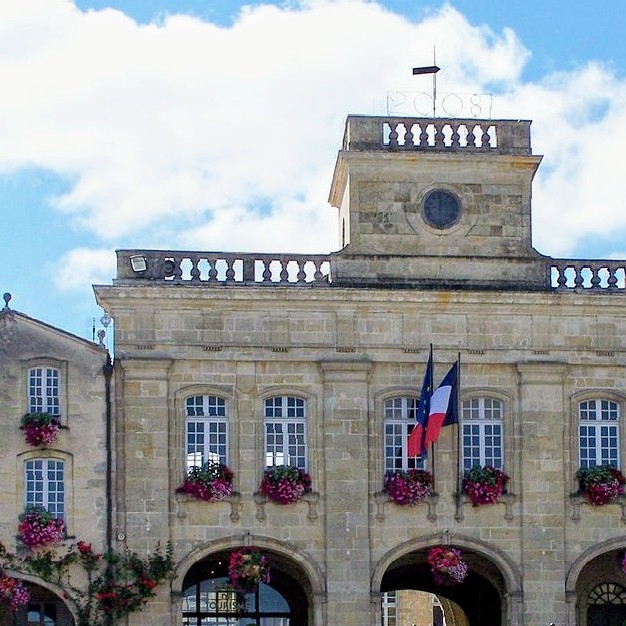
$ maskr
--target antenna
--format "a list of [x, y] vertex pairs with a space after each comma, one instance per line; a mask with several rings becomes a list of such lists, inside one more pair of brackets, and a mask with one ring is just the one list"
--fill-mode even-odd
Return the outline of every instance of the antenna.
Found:
[[433, 65], [429, 66], [417, 67], [413, 68], [412, 73], [413, 75], [432, 74], [433, 76], [433, 94], [432, 98], [433, 102], [433, 117], [436, 117], [436, 99], [437, 95], [436, 90], [436, 74], [440, 71], [440, 67], [436, 66], [436, 49], [433, 45]]

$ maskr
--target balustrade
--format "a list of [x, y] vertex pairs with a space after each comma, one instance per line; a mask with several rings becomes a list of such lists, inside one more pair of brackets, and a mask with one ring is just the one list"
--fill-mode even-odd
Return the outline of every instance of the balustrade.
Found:
[[[280, 285], [303, 286], [307, 285], [324, 286], [343, 286], [341, 277], [331, 276], [331, 255], [270, 254], [125, 250], [118, 253], [117, 281], [136, 279], [178, 284], [249, 284], [273, 286]], [[614, 260], [586, 260], [545, 258], [546, 289], [560, 291], [589, 291], [626, 293], [626, 261]], [[376, 280], [372, 286], [379, 286]]]
[[204, 283], [217, 284], [254, 283], [275, 285], [280, 284], [326, 284], [330, 282], [330, 261], [328, 255], [221, 253], [182, 252], [127, 250], [118, 252], [117, 279], [135, 278], [176, 283]]
[[577, 290], [612, 291], [626, 291], [626, 261], [596, 260], [549, 259], [549, 279], [551, 288], [559, 290]]
[[530, 122], [523, 120], [494, 120], [442, 118], [348, 116], [343, 145], [343, 150], [408, 150], [491, 152], [501, 154], [531, 154], [530, 137]]

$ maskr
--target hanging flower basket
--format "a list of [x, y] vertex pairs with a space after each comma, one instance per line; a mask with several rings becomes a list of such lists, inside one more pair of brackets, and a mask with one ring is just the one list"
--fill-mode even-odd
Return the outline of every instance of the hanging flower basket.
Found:
[[472, 469], [465, 472], [462, 485], [463, 491], [469, 498], [473, 506], [477, 506], [496, 503], [506, 491], [506, 486], [510, 478], [501, 470], [489, 465], [482, 467], [476, 465]]
[[28, 506], [25, 510], [19, 517], [18, 531], [19, 537], [23, 544], [30, 548], [34, 548], [46, 546], [62, 541], [65, 536], [65, 525], [63, 520], [52, 515], [44, 508], [40, 506]]
[[424, 500], [428, 497], [432, 495], [432, 476], [428, 471], [417, 469], [410, 469], [405, 471], [403, 470], [390, 471], [386, 473], [384, 480], [384, 490], [389, 496], [390, 500], [399, 505], [406, 506], [412, 506]]
[[60, 426], [60, 420], [58, 416], [54, 416], [48, 413], [27, 413], [22, 417], [20, 427], [24, 432], [25, 439], [28, 444], [34, 447], [49, 446], [53, 444], [56, 440]]
[[8, 607], [13, 611], [17, 611], [27, 605], [30, 600], [30, 595], [28, 590], [22, 581], [0, 573], [0, 603]]
[[620, 566], [622, 573], [626, 574], [626, 553], [624, 553], [620, 561]]
[[436, 584], [449, 586], [462, 583], [468, 574], [468, 567], [463, 559], [461, 551], [455, 548], [451, 548], [446, 546], [439, 546], [430, 549], [427, 555], [427, 561], [431, 567], [431, 571]]
[[307, 473], [297, 467], [289, 466], [274, 466], [266, 469], [263, 476], [260, 487], [260, 492], [269, 499], [279, 504], [289, 504], [299, 502], [304, 494], [311, 491], [311, 478]]
[[620, 471], [614, 466], [607, 464], [586, 468], [580, 468], [576, 474], [576, 479], [578, 480], [580, 493], [587, 502], [593, 505], [603, 505], [611, 502], [618, 496], [624, 494], [624, 486], [626, 483], [626, 479]]
[[224, 499], [233, 493], [233, 472], [225, 464], [209, 461], [201, 467], [195, 467], [191, 468], [182, 483], [177, 489], [177, 493], [184, 493], [208, 502], [216, 502]]
[[236, 590], [244, 592], [248, 592], [252, 591], [262, 582], [267, 584], [270, 580], [270, 570], [268, 558], [257, 550], [251, 549], [240, 549], [232, 552], [229, 557], [228, 576], [230, 585]]

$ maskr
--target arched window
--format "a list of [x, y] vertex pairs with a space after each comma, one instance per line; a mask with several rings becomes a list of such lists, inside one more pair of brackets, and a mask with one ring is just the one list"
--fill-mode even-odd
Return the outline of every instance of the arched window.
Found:
[[598, 398], [585, 400], [579, 403], [579, 454], [580, 466], [584, 468], [605, 464], [620, 466], [619, 433], [620, 405], [616, 402], [611, 400]]
[[65, 518], [65, 481], [64, 462], [58, 459], [46, 458], [35, 458], [24, 462], [25, 477], [25, 506], [42, 506], [50, 513], [58, 518]]
[[408, 457], [407, 448], [407, 440], [416, 423], [416, 417], [419, 400], [413, 397], [395, 397], [385, 400], [384, 405], [384, 443], [385, 471], [416, 469], [424, 469], [424, 460], [418, 457]]
[[306, 400], [293, 396], [275, 396], [264, 400], [265, 464], [268, 467], [284, 465], [293, 466], [303, 470], [307, 470], [306, 420]]
[[488, 465], [501, 469], [504, 463], [503, 452], [503, 427], [504, 407], [503, 402], [495, 398], [487, 397], [476, 397], [464, 401], [462, 405], [462, 429], [463, 469], [468, 470], [477, 465], [483, 466]]
[[58, 369], [51, 367], [34, 367], [28, 370], [28, 412], [35, 413], [48, 413], [55, 416], [60, 416], [60, 375]]
[[586, 622], [589, 626], [596, 625], [601, 625], [624, 624], [626, 621], [626, 589], [617, 583], [606, 582], [598, 585], [592, 589], [587, 598], [587, 617]]
[[224, 398], [213, 395], [196, 395], [186, 398], [185, 404], [186, 426], [186, 462], [187, 470], [195, 466], [200, 467], [209, 460], [228, 465], [228, 422], [226, 402]]
[[626, 605], [626, 589], [617, 583], [601, 583], [592, 589], [589, 594], [587, 603], [590, 605]]

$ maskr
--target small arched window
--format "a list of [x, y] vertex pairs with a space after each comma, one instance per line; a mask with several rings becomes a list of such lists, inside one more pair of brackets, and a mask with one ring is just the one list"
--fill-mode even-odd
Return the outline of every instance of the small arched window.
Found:
[[502, 401], [491, 397], [476, 397], [464, 401], [462, 405], [462, 425], [463, 469], [469, 470], [476, 465], [484, 466], [489, 465], [502, 470], [504, 462], [503, 437], [503, 428], [504, 406]]
[[280, 466], [282, 465], [293, 466], [303, 470], [307, 470], [306, 419], [306, 401], [302, 398], [291, 396], [275, 396], [264, 400], [265, 462], [266, 467]]
[[408, 437], [415, 426], [419, 399], [412, 397], [402, 397], [398, 396], [386, 400], [384, 404], [384, 446], [385, 472], [396, 470], [419, 469], [424, 469], [424, 460], [419, 457], [409, 457], [407, 450]]
[[607, 399], [596, 398], [579, 402], [579, 453], [580, 467], [585, 468], [605, 464], [620, 466], [619, 428], [620, 412], [620, 407], [617, 402]]
[[65, 518], [65, 480], [64, 461], [50, 458], [34, 458], [24, 462], [25, 506], [42, 506], [51, 514], [58, 518]]
[[186, 398], [185, 404], [186, 428], [186, 465], [187, 469], [201, 466], [208, 461], [212, 461], [228, 465], [228, 419], [226, 402], [224, 398], [213, 395], [196, 395]]
[[51, 367], [42, 367], [29, 368], [28, 375], [28, 412], [33, 413], [48, 413], [55, 416], [61, 416], [60, 405], [60, 374], [58, 369]]

